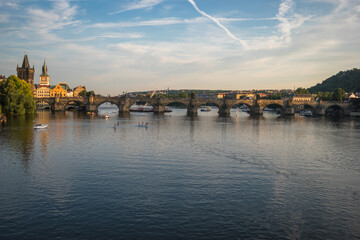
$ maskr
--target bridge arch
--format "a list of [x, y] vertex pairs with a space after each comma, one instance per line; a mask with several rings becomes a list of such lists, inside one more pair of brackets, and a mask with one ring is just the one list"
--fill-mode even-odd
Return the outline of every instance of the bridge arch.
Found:
[[39, 110], [50, 110], [51, 108], [52, 103], [50, 101], [46, 101], [45, 99], [45, 101], [40, 99], [35, 99], [36, 109]]
[[73, 99], [69, 101], [68, 101], [63, 104], [63, 109], [66, 110], [67, 110], [67, 106], [70, 105], [72, 104], [70, 103], [74, 103], [74, 105], [79, 106], [81, 106], [82, 110], [85, 110], [86, 107], [84, 102], [82, 100], [78, 99]]
[[230, 113], [230, 117], [231, 115], [235, 115], [237, 116], [239, 112], [249, 113], [249, 114], [251, 113], [253, 108], [252, 101], [251, 102], [242, 100], [242, 101], [229, 102], [228, 105], [228, 106]]
[[219, 109], [221, 108], [222, 104], [223, 103], [221, 103], [217, 100], [207, 99], [205, 100], [200, 102], [200, 105], [197, 107], [199, 108], [203, 105], [210, 106], [214, 106], [218, 108]]
[[[134, 112], [141, 111], [140, 109], [142, 109], [146, 111], [151, 112], [154, 110], [154, 102], [150, 99], [142, 98], [144, 99], [135, 99], [129, 103], [129, 108], [130, 112]], [[143, 107], [146, 106], [145, 108]]]
[[109, 111], [111, 111], [111, 113], [114, 113], [114, 110], [117, 114], [118, 113], [120, 109], [117, 102], [110, 100], [105, 100], [100, 102], [99, 102], [96, 107], [96, 109], [98, 113], [103, 111], [107, 111], [105, 112], [110, 113]]
[[166, 101], [164, 104], [164, 112], [171, 112], [175, 109], [179, 110], [180, 112], [182, 111], [186, 111], [189, 107], [189, 101], [187, 101], [183, 99], [169, 99], [169, 101]]
[[81, 103], [84, 107], [86, 103], [84, 102], [82, 98], [78, 98], [74, 99], [75, 98], [71, 98], [69, 99], [65, 98], [61, 100], [61, 108], [63, 111], [66, 110], [66, 106], [70, 104], [69, 103], [74, 102]]
[[100, 102], [96, 103], [96, 108], [99, 109], [99, 106], [104, 104], [105, 103], [110, 103], [117, 106], [119, 109], [119, 104], [118, 102], [111, 99], [105, 99], [107, 100], [98, 101]]
[[164, 102], [165, 107], [172, 106], [180, 106], [180, 108], [187, 108], [189, 104], [188, 101], [184, 101], [183, 99], [169, 99], [168, 102], [167, 100], [165, 104]]
[[293, 105], [295, 109], [295, 112], [300, 112], [305, 110], [309, 110], [313, 113], [315, 113], [316, 109], [316, 106], [310, 105], [312, 104], [308, 104], [304, 103], [306, 104], [299, 104]]
[[326, 107], [325, 111], [325, 115], [332, 116], [338, 116], [343, 115], [345, 111], [343, 107], [342, 107], [337, 104], [332, 104], [334, 105], [330, 105]]
[[269, 108], [270, 112], [272, 109], [275, 113], [279, 114], [283, 114], [283, 113], [285, 110], [285, 106], [277, 102], [271, 102], [264, 104], [261, 106], [262, 108], [263, 113], [264, 111], [266, 112]]

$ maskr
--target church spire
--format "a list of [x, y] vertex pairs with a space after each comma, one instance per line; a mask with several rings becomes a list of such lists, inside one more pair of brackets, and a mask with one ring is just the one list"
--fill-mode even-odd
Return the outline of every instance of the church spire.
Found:
[[23, 61], [22, 68], [30, 68], [30, 66], [28, 58], [26, 54], [25, 53]]
[[44, 58], [44, 63], [42, 67], [42, 76], [48, 76], [47, 71], [47, 67], [45, 59]]

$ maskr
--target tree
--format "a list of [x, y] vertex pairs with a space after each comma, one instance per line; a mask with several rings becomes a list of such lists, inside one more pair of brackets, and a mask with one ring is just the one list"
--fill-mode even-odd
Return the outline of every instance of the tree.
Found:
[[86, 96], [89, 97], [90, 95], [95, 96], [95, 95], [94, 91], [90, 91], [86, 93]]
[[301, 87], [299, 88], [295, 91], [295, 94], [310, 94], [309, 90], [308, 89], [302, 88]]
[[341, 88], [337, 88], [337, 90], [336, 88], [333, 94], [334, 100], [338, 101], [342, 101], [344, 100], [346, 96], [346, 92]]
[[189, 94], [186, 92], [181, 92], [177, 94], [177, 97], [180, 98], [189, 98]]
[[87, 91], [85, 90], [81, 91], [79, 94], [79, 96], [84, 97], [88, 96], [87, 95]]
[[332, 101], [333, 99], [333, 93], [327, 92], [318, 92], [317, 95], [318, 98], [325, 101]]
[[34, 112], [36, 108], [36, 105], [34, 101], [32, 92], [30, 84], [20, 79], [14, 75], [11, 75], [8, 79], [0, 83], [0, 105], [3, 112], [7, 115], [19, 115], [35, 113]]
[[345, 71], [341, 71], [335, 75], [332, 76], [321, 83], [318, 84], [310, 88], [309, 89], [310, 92], [314, 93], [319, 91], [326, 92], [326, 91], [331, 92], [335, 91], [336, 88], [341, 88], [345, 90], [347, 92], [356, 92], [360, 91], [360, 69], [359, 69], [353, 68], [355, 69]]

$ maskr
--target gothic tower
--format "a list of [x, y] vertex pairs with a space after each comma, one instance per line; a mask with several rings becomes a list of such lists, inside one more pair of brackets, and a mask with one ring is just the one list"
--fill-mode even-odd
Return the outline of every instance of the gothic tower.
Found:
[[49, 82], [49, 76], [47, 72], [47, 66], [45, 61], [44, 59], [44, 63], [42, 67], [42, 74], [40, 76], [40, 85], [50, 85]]
[[20, 79], [24, 80], [31, 85], [32, 90], [33, 94], [35, 94], [34, 75], [35, 70], [34, 69], [34, 65], [33, 68], [30, 68], [30, 66], [27, 55], [24, 55], [23, 64], [22, 62], [22, 67], [17, 66], [17, 75]]

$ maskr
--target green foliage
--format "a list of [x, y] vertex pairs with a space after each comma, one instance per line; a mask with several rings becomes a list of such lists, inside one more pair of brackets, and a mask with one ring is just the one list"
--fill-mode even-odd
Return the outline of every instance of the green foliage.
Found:
[[[178, 99], [189, 98], [190, 96], [191, 95], [187, 92], [178, 92], [180, 93], [172, 94], [157, 94], [153, 97], [156, 98], [169, 98]], [[152, 94], [148, 94], [144, 97], [150, 97], [151, 95]]]
[[336, 88], [341, 88], [345, 90], [347, 92], [360, 92], [360, 69], [359, 69], [353, 68], [355, 69], [349, 70], [344, 72], [342, 71], [335, 75], [327, 79], [320, 84], [318, 84], [308, 89], [311, 93], [315, 93], [320, 91], [323, 92], [334, 92]]
[[301, 87], [299, 88], [295, 91], [295, 94], [310, 94], [310, 91], [308, 89], [302, 88]]
[[3, 112], [8, 115], [20, 115], [34, 113], [35, 109], [36, 109], [36, 105], [34, 101], [32, 93], [31, 86], [23, 80], [20, 79], [14, 75], [11, 75], [8, 79], [0, 83], [0, 104]]
[[279, 100], [283, 98], [285, 95], [285, 93], [281, 92], [282, 93], [278, 93], [267, 96], [265, 99], [275, 100]]
[[84, 90], [80, 92], [79, 95], [79, 96], [84, 97], [86, 97], [87, 93], [87, 92], [88, 91]]
[[331, 92], [317, 92], [317, 96], [320, 100], [327, 101], [332, 101], [333, 99], [333, 93]]
[[317, 92], [317, 96], [320, 100], [327, 101], [343, 101], [346, 97], [346, 93], [343, 89], [339, 88], [338, 88], [333, 92]]
[[346, 96], [346, 92], [342, 89], [341, 88], [337, 88], [337, 90], [336, 88], [333, 94], [333, 97], [335, 101], [342, 101], [344, 100]]
[[94, 91], [88, 91], [88, 92], [85, 90], [81, 91], [79, 94], [79, 96], [84, 97], [89, 97], [90, 95], [94, 96], [98, 96], [98, 95], [101, 96], [100, 94], [96, 95]]
[[86, 96], [89, 97], [90, 95], [95, 96], [95, 95], [94, 91], [90, 91], [86, 93]]

